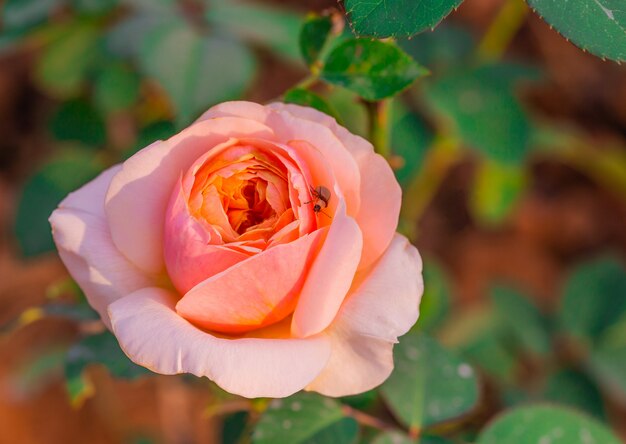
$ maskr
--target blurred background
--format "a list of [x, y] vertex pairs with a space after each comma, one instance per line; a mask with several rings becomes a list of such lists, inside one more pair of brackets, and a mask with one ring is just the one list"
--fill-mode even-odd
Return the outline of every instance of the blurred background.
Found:
[[[480, 397], [464, 425], [468, 437], [503, 408], [534, 400], [556, 401], [587, 413], [626, 436], [626, 67], [589, 55], [569, 43], [524, 6], [511, 7], [505, 26], [493, 24], [506, 2], [499, 0], [467, 0], [436, 29], [397, 43], [431, 73], [393, 100], [390, 121], [391, 161], [405, 192], [400, 229], [416, 243], [425, 260], [427, 293], [418, 327], [470, 362], [480, 373]], [[306, 13], [342, 7], [334, 0], [237, 1], [217, 0], [0, 0], [0, 443], [245, 443], [246, 422], [256, 405], [221, 392], [205, 380], [153, 376], [127, 362], [113, 338], [106, 334], [55, 254], [47, 218], [65, 194], [155, 140], [170, 137], [214, 103], [241, 98], [263, 103], [276, 100], [309, 74], [298, 47], [298, 35]], [[349, 90], [318, 83], [311, 88], [325, 98], [343, 124], [357, 134], [367, 135], [366, 106]], [[374, 392], [348, 402], [392, 420]], [[360, 442], [370, 442], [364, 431]]]

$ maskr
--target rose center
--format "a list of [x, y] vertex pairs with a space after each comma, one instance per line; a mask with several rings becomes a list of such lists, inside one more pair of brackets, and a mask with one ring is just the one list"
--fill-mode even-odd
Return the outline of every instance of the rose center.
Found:
[[276, 212], [268, 202], [265, 197], [267, 192], [267, 182], [259, 179], [254, 179], [241, 182], [239, 193], [231, 197], [227, 196], [224, 200], [224, 209], [227, 215], [232, 228], [240, 235], [253, 228], [265, 221], [276, 217]]

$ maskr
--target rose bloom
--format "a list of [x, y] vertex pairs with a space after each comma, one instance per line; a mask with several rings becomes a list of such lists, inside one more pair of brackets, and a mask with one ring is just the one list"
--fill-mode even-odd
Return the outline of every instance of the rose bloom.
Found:
[[389, 165], [366, 140], [350, 133], [332, 118], [311, 108], [279, 103], [264, 106], [248, 102], [227, 102], [211, 108], [197, 122], [166, 141], [157, 141], [68, 196], [50, 218], [54, 238], [63, 262], [131, 360], [160, 374], [190, 373], [210, 378], [227, 391], [247, 397], [284, 397], [303, 389], [333, 396], [357, 394], [381, 384], [393, 369], [392, 345], [416, 322], [423, 286], [420, 255], [407, 239], [396, 233], [402, 193]]

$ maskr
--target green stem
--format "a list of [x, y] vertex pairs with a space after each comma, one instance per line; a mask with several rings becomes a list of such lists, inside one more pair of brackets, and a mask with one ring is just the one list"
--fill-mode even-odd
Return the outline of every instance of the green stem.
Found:
[[366, 101], [364, 102], [368, 112], [370, 129], [369, 134], [370, 140], [374, 146], [376, 152], [389, 159], [391, 155], [390, 138], [390, 119], [391, 99], [385, 99], [383, 100], [374, 102]]
[[524, 23], [529, 10], [526, 4], [523, 0], [506, 0], [506, 1], [485, 33], [477, 48], [476, 53], [477, 58], [481, 60], [496, 60], [502, 57], [507, 48]]
[[312, 87], [318, 82], [319, 78], [315, 75], [309, 75], [301, 81], [294, 86], [294, 88], [307, 89], [311, 88]]

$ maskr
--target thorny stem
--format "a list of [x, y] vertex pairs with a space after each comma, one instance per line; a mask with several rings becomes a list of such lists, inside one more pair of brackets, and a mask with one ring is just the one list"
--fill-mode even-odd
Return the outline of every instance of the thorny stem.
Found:
[[364, 101], [369, 117], [369, 137], [377, 153], [388, 159], [391, 157], [390, 136], [390, 119], [391, 99], [386, 99], [375, 102]]
[[506, 0], [504, 4], [494, 19], [489, 26], [476, 50], [476, 57], [481, 60], [496, 60], [502, 57], [507, 48], [524, 23], [529, 10], [526, 4], [523, 0]]

